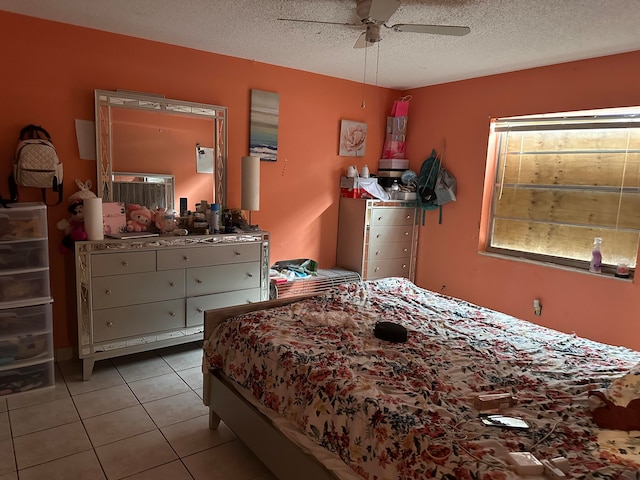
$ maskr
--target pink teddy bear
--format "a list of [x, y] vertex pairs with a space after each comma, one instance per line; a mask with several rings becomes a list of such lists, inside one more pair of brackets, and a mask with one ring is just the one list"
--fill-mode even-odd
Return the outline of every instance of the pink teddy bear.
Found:
[[152, 212], [144, 206], [133, 204], [129, 204], [127, 207], [129, 219], [127, 222], [127, 232], [137, 232], [146, 231], [148, 227], [152, 224], [153, 218]]

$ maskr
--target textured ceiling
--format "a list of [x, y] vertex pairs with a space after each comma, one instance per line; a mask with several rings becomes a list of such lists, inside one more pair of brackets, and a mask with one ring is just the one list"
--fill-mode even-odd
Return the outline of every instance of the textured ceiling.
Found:
[[413, 23], [469, 26], [472, 33], [461, 37], [396, 32], [382, 27], [382, 41], [366, 49], [354, 49], [353, 45], [362, 29], [347, 26], [296, 23], [279, 21], [280, 17], [346, 23], [359, 21], [355, 14], [356, 0], [0, 0], [0, 9], [53, 20], [302, 70], [391, 88], [404, 89], [605, 55], [640, 50], [640, 0], [403, 0], [388, 24]]

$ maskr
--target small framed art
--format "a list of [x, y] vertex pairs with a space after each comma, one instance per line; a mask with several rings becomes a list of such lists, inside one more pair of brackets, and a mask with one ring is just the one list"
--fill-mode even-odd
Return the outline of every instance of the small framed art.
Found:
[[339, 156], [364, 156], [365, 152], [367, 131], [367, 123], [348, 120], [342, 120], [341, 124], [339, 150]]

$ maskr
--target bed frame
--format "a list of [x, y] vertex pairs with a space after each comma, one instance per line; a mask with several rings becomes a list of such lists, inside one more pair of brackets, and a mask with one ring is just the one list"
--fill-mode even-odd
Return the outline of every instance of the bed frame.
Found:
[[[307, 480], [337, 480], [337, 476], [323, 465], [313, 456], [303, 451], [301, 447], [288, 438], [275, 427], [268, 417], [262, 414], [235, 389], [231, 380], [221, 371], [208, 371], [203, 358], [203, 401], [209, 408], [209, 427], [214, 431], [222, 420], [280, 480], [300, 480], [302, 473]], [[225, 320], [234, 316], [258, 310], [287, 305], [313, 296], [308, 295], [205, 311], [205, 341], [217, 325]]]

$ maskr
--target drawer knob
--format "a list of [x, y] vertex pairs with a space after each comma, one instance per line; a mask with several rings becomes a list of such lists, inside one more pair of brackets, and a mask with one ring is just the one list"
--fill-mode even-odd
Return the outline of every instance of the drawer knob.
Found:
[[106, 322], [106, 326], [109, 328], [113, 326], [113, 322]]
[[406, 219], [410, 219], [411, 217], [412, 216], [408, 215], [407, 214]]
[[405, 236], [408, 236], [409, 234], [409, 232], [405, 232]]
[[408, 266], [405, 264], [403, 264], [402, 267], [404, 269]]
[[376, 272], [379, 271], [379, 267], [376, 267], [375, 270]]
[[169, 282], [170, 287], [174, 287], [175, 285], [175, 283], [173, 282]]
[[108, 288], [105, 292], [106, 295], [111, 295], [112, 293], [113, 292], [109, 289]]
[[253, 277], [253, 274], [251, 273], [247, 273], [247, 276], [251, 278]]
[[382, 235], [378, 234], [377, 233], [376, 238], [380, 238], [380, 236]]
[[126, 261], [122, 261], [122, 266], [126, 267], [128, 266], [128, 262]]
[[379, 256], [380, 250], [377, 250], [375, 253], [376, 257], [378, 254]]
[[185, 261], [189, 261], [190, 259], [190, 257], [185, 255], [183, 258]]
[[378, 216], [378, 221], [382, 221], [383, 217], [381, 215], [379, 218]]
[[199, 279], [196, 279], [196, 283], [201, 284], [203, 283], [203, 281]]
[[409, 249], [405, 248], [404, 247], [403, 252], [408, 252], [408, 250]]
[[175, 317], [176, 315], [176, 313], [172, 311], [170, 312], [169, 313], [171, 317]]
[[241, 254], [239, 251], [235, 251], [235, 255], [238, 256], [242, 255]]
[[198, 308], [196, 309], [198, 313], [202, 313], [205, 311], [201, 308]]

